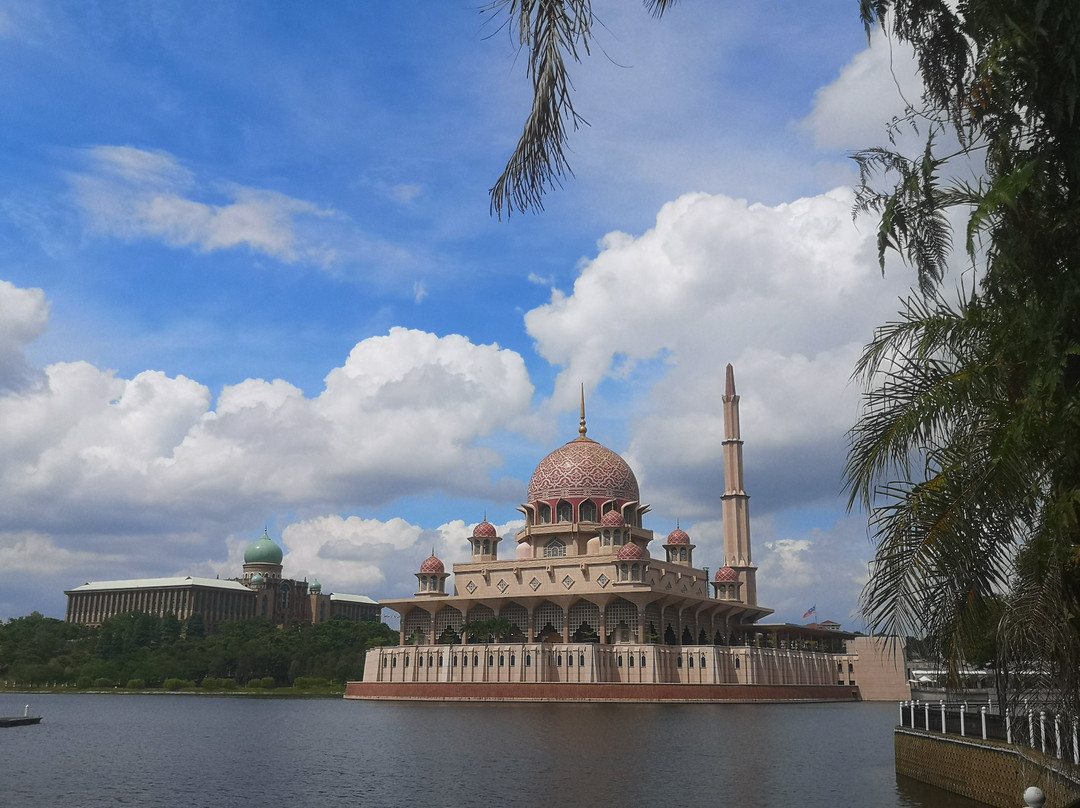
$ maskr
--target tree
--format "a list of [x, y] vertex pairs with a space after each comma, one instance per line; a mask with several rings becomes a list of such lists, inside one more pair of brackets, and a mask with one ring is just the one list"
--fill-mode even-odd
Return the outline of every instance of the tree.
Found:
[[[564, 152], [568, 139], [567, 125], [574, 129], [587, 122], [574, 110], [568, 62], [580, 62], [581, 54], [589, 54], [594, 18], [591, 0], [494, 0], [485, 10], [495, 13], [507, 11], [506, 25], [513, 30], [518, 44], [528, 55], [528, 74], [533, 86], [533, 104], [516, 147], [490, 193], [492, 214], [509, 217], [513, 211], [542, 210], [544, 193], [561, 185], [563, 177], [572, 174]], [[659, 17], [676, 0], [644, 0], [645, 7]]]
[[[921, 293], [907, 300], [898, 320], [879, 329], [856, 370], [866, 389], [864, 413], [854, 429], [846, 474], [852, 501], [866, 504], [878, 547], [862, 608], [872, 629], [933, 637], [955, 674], [974, 631], [1002, 596], [1008, 603], [996, 630], [1002, 694], [1016, 698], [1021, 687], [1014, 672], [1022, 668], [1040, 671], [1043, 694], [1075, 712], [1080, 706], [1080, 283], [1076, 270], [1080, 255], [1080, 129], [1075, 125], [1080, 84], [1080, 17], [1072, 3], [974, 0], [953, 7], [941, 0], [861, 0], [863, 20], [914, 46], [926, 89], [919, 108], [911, 109], [904, 123], [924, 137], [921, 153], [909, 157], [894, 149], [870, 149], [855, 156], [863, 172], [857, 207], [880, 215], [879, 260], [894, 250], [916, 268]], [[966, 216], [964, 249], [980, 279], [953, 304], [940, 292], [952, 246], [948, 219], [957, 212]], [[961, 179], [976, 160], [980, 169], [974, 179]], [[938, 144], [953, 142], [944, 154]]]

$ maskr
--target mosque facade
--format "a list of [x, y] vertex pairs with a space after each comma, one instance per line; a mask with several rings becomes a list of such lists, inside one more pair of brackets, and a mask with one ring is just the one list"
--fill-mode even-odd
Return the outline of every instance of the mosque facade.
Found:
[[163, 616], [171, 613], [183, 622], [195, 614], [201, 615], [209, 632], [214, 632], [222, 621], [263, 617], [275, 624], [321, 623], [334, 618], [381, 621], [381, 606], [368, 596], [323, 592], [320, 582], [283, 578], [283, 550], [264, 532], [263, 536], [246, 548], [242, 574], [239, 578], [224, 580], [188, 576], [180, 577], [89, 582], [65, 592], [68, 598], [66, 617], [67, 622], [96, 626], [112, 616], [133, 611]]
[[650, 507], [642, 502], [634, 472], [620, 456], [588, 437], [583, 399], [578, 437], [542, 459], [532, 476], [522, 511], [526, 524], [514, 537], [515, 551], [505, 554], [496, 528], [485, 519], [471, 532], [471, 559], [453, 566], [453, 587], [447, 586], [451, 574], [434, 554], [420, 564], [414, 597], [380, 602], [400, 615], [400, 645], [369, 650], [363, 682], [349, 683], [346, 698], [470, 699], [474, 698], [606, 700], [632, 695], [631, 700], [736, 698], [730, 686], [772, 686], [772, 697], [759, 690], [737, 698], [805, 698], [860, 699], [860, 666], [899, 692], [904, 681], [902, 660], [881, 675], [876, 652], [849, 650], [843, 639], [856, 636], [823, 629], [759, 623], [773, 611], [759, 604], [750, 535], [749, 497], [745, 490], [739, 408], [732, 367], [728, 364], [724, 397], [724, 490], [719, 499], [723, 519], [724, 557], [714, 576], [695, 564], [693, 540], [677, 525], [654, 550], [655, 535], [643, 522]]

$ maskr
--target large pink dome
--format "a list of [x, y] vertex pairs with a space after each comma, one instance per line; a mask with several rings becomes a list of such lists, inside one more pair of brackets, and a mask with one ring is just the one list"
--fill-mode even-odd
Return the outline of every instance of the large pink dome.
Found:
[[607, 527], [622, 527], [626, 526], [625, 520], [620, 512], [616, 510], [610, 510], [602, 516], [601, 525]]
[[587, 437], [581, 437], [556, 450], [543, 459], [536, 469], [529, 484], [528, 502], [553, 499], [587, 497], [635, 502], [639, 501], [639, 491], [636, 477], [626, 462], [617, 454]]
[[636, 544], [632, 543], [628, 543], [621, 548], [617, 556], [619, 560], [639, 560], [645, 557], [643, 550]]
[[735, 570], [730, 567], [726, 566], [717, 570], [714, 580], [718, 583], [738, 582], [738, 575]]

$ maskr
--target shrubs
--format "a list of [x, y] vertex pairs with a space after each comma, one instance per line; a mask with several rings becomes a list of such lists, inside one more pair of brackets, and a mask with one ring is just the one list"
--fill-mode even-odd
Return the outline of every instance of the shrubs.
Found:
[[135, 678], [127, 681], [126, 687], [129, 689], [141, 689], [145, 688], [145, 681], [142, 679]]
[[162, 689], [168, 691], [177, 691], [185, 689], [191, 689], [196, 686], [194, 682], [189, 680], [184, 680], [177, 678], [168, 678], [163, 682]]

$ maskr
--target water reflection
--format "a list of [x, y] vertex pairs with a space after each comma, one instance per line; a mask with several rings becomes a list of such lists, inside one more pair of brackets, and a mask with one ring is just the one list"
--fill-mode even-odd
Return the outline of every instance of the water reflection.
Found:
[[127, 805], [153, 806], [257, 804], [400, 806], [426, 805], [585, 808], [619, 805], [640, 808], [681, 804], [832, 807], [843, 805], [968, 808], [978, 805], [908, 781], [897, 784], [892, 757], [893, 704], [758, 705], [430, 704], [346, 702], [339, 700], [266, 700], [197, 696], [52, 696], [35, 697], [34, 710], [46, 715], [43, 725], [0, 733], [6, 801], [12, 804]]

